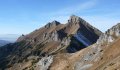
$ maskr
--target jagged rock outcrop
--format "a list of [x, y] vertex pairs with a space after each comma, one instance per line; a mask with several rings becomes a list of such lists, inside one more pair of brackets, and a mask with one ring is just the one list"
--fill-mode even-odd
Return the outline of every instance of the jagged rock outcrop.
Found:
[[[98, 37], [101, 33], [99, 30], [92, 26], [87, 22], [81, 18], [74, 15], [70, 17], [69, 24], [72, 25], [76, 24], [77, 27], [78, 25], [78, 30], [76, 32], [76, 36], [78, 34], [83, 35], [84, 35], [84, 37], [88, 38], [86, 39], [93, 41], [91, 42], [95, 42], [96, 41], [96, 37], [97, 39]], [[92, 35], [95, 33], [96, 33], [96, 35]], [[76, 27], [76, 29], [77, 29], [77, 28]], [[80, 35], [78, 35], [78, 36], [79, 36]], [[95, 39], [94, 40], [94, 38], [95, 38]]]
[[107, 30], [104, 34], [101, 35], [97, 42], [97, 44], [108, 44], [112, 42], [117, 38], [120, 37], [120, 23], [118, 23], [118, 24], [109, 29], [108, 28], [108, 32]]
[[55, 19], [53, 22], [49, 22], [46, 26], [45, 24], [45, 28], [49, 28], [54, 27], [60, 24], [60, 22], [56, 21]]
[[47, 57], [43, 57], [36, 65], [36, 67], [37, 65], [36, 70], [48, 70], [48, 69], [53, 61], [53, 56], [49, 56]]

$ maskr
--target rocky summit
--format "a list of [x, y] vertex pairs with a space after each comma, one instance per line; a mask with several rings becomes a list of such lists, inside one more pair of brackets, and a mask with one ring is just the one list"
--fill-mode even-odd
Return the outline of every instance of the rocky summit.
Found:
[[20, 36], [15, 43], [8, 44], [2, 47], [0, 47], [0, 69], [3, 70], [119, 70], [120, 68], [120, 59], [119, 61], [120, 55], [120, 49], [119, 45], [120, 39], [120, 23], [114, 26], [110, 29], [104, 33], [103, 33], [99, 30], [91, 25], [83, 19], [77, 16], [73, 15], [67, 20], [69, 21], [65, 24], [63, 24], [55, 20], [51, 22], [50, 22], [43, 27], [37, 29], [29, 34]]

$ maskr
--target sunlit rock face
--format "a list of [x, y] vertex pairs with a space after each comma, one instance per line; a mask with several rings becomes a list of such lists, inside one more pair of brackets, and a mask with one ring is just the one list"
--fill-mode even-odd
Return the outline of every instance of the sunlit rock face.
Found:
[[36, 67], [37, 65], [36, 70], [47, 70], [50, 66], [53, 61], [53, 56], [49, 56], [47, 57], [43, 57], [36, 65]]
[[97, 44], [101, 44], [105, 43], [108, 44], [112, 42], [117, 38], [120, 37], [120, 23], [118, 23], [118, 24], [114, 26], [107, 31], [99, 37], [98, 42], [97, 40]]
[[45, 28], [49, 28], [57, 26], [60, 24], [61, 24], [61, 23], [55, 20], [53, 22], [49, 22], [46, 26], [45, 24]]

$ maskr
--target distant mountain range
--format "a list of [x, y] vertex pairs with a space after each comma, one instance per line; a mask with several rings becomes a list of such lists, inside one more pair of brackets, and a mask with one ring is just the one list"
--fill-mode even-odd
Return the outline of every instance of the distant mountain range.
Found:
[[13, 43], [17, 40], [20, 35], [14, 34], [3, 34], [5, 35], [0, 35], [0, 46], [3, 46], [9, 43]]
[[3, 40], [0, 40], [0, 47], [5, 45], [11, 43], [11, 42]]
[[14, 34], [0, 34], [0, 40], [3, 40], [11, 42], [15, 42], [20, 35]]
[[119, 23], [106, 31], [107, 32], [103, 33], [99, 30], [91, 25], [83, 19], [77, 16], [73, 15], [67, 20], [69, 21], [65, 24], [63, 24], [59, 23], [61, 22], [55, 21], [50, 22], [43, 27], [38, 29], [34, 31], [29, 34], [20, 36], [16, 41], [15, 43], [5, 45], [4, 47], [0, 47], [0, 70], [120, 70], [120, 23]]

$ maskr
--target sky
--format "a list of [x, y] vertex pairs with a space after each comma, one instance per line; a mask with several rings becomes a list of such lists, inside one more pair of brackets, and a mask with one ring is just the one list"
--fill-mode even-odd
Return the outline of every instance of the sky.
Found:
[[33, 31], [34, 30], [39, 28], [43, 26], [49, 22], [51, 22], [54, 20], [56, 20], [62, 23], [66, 23], [70, 16], [72, 15], [76, 15], [82, 18], [88, 22], [95, 27], [99, 29], [103, 32], [110, 28], [114, 25], [120, 22], [120, 0], [0, 0], [0, 35], [3, 34], [16, 34], [20, 35], [23, 34], [27, 34]]

